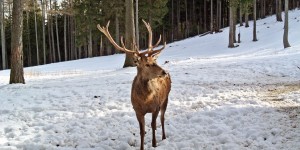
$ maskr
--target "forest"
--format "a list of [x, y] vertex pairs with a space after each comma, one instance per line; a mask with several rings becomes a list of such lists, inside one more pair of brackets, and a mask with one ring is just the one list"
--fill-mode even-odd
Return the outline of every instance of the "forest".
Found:
[[[229, 47], [235, 47], [234, 43], [238, 42], [239, 36], [252, 36], [250, 35], [239, 35], [237, 28], [246, 27], [255, 27], [247, 21], [257, 19], [261, 19], [276, 13], [277, 15], [277, 21], [282, 21], [282, 16], [281, 12], [284, 11], [284, 0], [222, 0], [145, 0], [143, 1], [133, 0], [41, 0], [22, 0], [23, 24], [23, 59], [24, 67], [40, 65], [83, 58], [110, 55], [120, 52], [115, 50], [106, 38], [98, 30], [96, 24], [105, 25], [110, 20], [110, 31], [118, 44], [120, 41], [119, 37], [125, 35], [126, 30], [128, 14], [128, 8], [135, 16], [131, 18], [134, 23], [135, 32], [134, 32], [138, 47], [143, 50], [147, 45], [147, 31], [142, 22], [143, 19], [150, 23], [154, 31], [153, 35], [155, 40], [162, 34], [162, 41], [169, 43], [198, 35], [201, 36], [222, 32], [222, 28], [232, 26], [232, 32], [229, 38]], [[0, 70], [11, 68], [11, 54], [12, 24], [13, 19], [12, 14], [13, 0], [2, 0], [0, 6], [1, 20]], [[299, 7], [300, 0], [288, 0], [290, 10]], [[125, 40], [129, 41], [125, 36]]]
[[61, 149], [120, 150], [152, 149], [163, 150], [300, 150], [300, 144], [300, 24], [300, 0], [139, 0], [0, 0], [0, 132], [0, 149], [49, 150]]

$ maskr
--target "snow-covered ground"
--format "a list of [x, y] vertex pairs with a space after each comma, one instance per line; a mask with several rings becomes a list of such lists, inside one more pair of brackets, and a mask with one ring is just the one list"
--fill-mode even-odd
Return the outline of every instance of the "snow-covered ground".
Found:
[[[169, 102], [166, 114], [166, 129], [167, 139], [162, 141], [160, 121], [158, 121], [157, 137], [158, 141], [158, 150], [168, 149], [173, 150], [227, 150], [258, 150], [262, 149], [269, 150], [281, 149], [286, 150], [300, 150], [300, 69], [296, 68], [300, 65], [300, 10], [290, 12], [290, 25], [289, 40], [292, 47], [287, 49], [283, 49], [282, 39], [283, 33], [283, 22], [276, 22], [274, 16], [258, 21], [257, 25], [258, 41], [252, 43], [252, 28], [239, 27], [242, 42], [239, 47], [232, 49], [227, 48], [228, 42], [228, 28], [224, 29], [222, 33], [208, 35], [203, 37], [195, 37], [169, 44], [160, 57], [159, 64], [171, 73], [172, 81], [172, 88], [169, 98]], [[9, 85], [9, 70], [0, 71], [0, 149], [22, 149], [26, 150], [61, 149], [93, 149], [102, 150], [117, 149], [122, 150], [139, 149], [140, 139], [138, 123], [131, 105], [130, 98], [131, 83], [136, 73], [136, 68], [123, 68], [124, 54], [112, 56], [93, 58], [26, 68], [25, 73], [26, 85]], [[151, 116], [146, 114], [146, 128], [145, 145], [146, 149], [152, 149], [151, 144]], [[164, 64], [165, 60], [170, 62]]]

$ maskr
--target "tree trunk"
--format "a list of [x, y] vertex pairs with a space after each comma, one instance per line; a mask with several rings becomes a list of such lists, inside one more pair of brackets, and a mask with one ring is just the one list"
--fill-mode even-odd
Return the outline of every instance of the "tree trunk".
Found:
[[100, 44], [99, 55], [102, 56], [103, 46], [103, 38], [101, 34], [100, 37]]
[[90, 26], [89, 25], [89, 30], [88, 43], [88, 57], [90, 57], [91, 59], [92, 55], [92, 30]]
[[82, 57], [82, 45], [78, 46], [78, 59], [81, 59]]
[[[135, 50], [133, 44], [135, 44], [135, 35], [134, 18], [134, 13], [133, 4], [133, 0], [125, 0], [125, 7], [126, 11], [125, 16], [125, 43], [128, 49]], [[135, 66], [135, 64], [133, 60], [133, 55], [128, 53], [126, 53], [126, 56], [125, 61], [123, 67], [123, 68], [133, 66]]]
[[67, 46], [67, 16], [65, 13], [64, 18], [64, 49], [65, 61], [69, 60], [68, 59]]
[[12, 29], [14, 29], [10, 32], [12, 33], [11, 38], [11, 66], [10, 79], [9, 83], [12, 84], [17, 83], [21, 83], [25, 84], [24, 74], [23, 67], [23, 43], [22, 39], [23, 27], [23, 0], [13, 0], [12, 23]]
[[260, 15], [261, 13], [261, 18], [265, 18], [264, 9], [264, 1], [266, 0], [260, 0], [260, 13], [261, 11]]
[[43, 32], [42, 30], [43, 34], [42, 32], [43, 40], [43, 60], [44, 60], [43, 64], [46, 64], [46, 49], [45, 34], [45, 6], [44, 1], [46, 0], [42, 1], [44, 0], [41, 0], [42, 10], [42, 28]]
[[221, 27], [220, 24], [221, 18], [220, 20], [221, 16], [221, 12], [220, 14], [221, 11], [220, 0], [217, 0], [217, 8], [216, 21], [215, 28], [216, 26], [215, 32], [219, 32]]
[[136, 26], [136, 45], [139, 50], [139, 23], [138, 18], [139, 20], [138, 9], [139, 11], [138, 4], [138, 0], [136, 0], [136, 20], [135, 24], [136, 22], [135, 28]]
[[[48, 40], [47, 38], [48, 44], [47, 42], [48, 48], [48, 53], [49, 51], [48, 57], [46, 54], [46, 61], [48, 58], [48, 62], [51, 63], [52, 63], [52, 52], [51, 39], [50, 32], [51, 34], [50, 30], [49, 19], [50, 16], [49, 13], [47, 13], [47, 16], [45, 13], [45, 18], [47, 18], [47, 30]], [[45, 7], [45, 12], [48, 12], [48, 6], [48, 1], [46, 0], [44, 1]], [[46, 31], [46, 28], [45, 29]]]
[[7, 68], [6, 61], [6, 47], [5, 32], [4, 17], [4, 2], [1, 0], [0, 5], [0, 13], [1, 17], [0, 15], [1, 31], [1, 44], [2, 48], [1, 46], [2, 52], [2, 68], [3, 70]]
[[245, 26], [246, 28], [249, 27], [249, 13], [247, 12], [245, 12]]
[[242, 8], [242, 4], [240, 4], [239, 7], [239, 20], [240, 26], [243, 26], [243, 22], [242, 18], [243, 14]]
[[222, 11], [222, 1], [220, 0], [218, 0], [219, 10], [219, 21], [218, 22], [219, 26], [218, 24], [220, 30], [221, 27], [222, 29], [221, 25]]
[[177, 40], [180, 39], [181, 39], [181, 28], [180, 23], [181, 25], [180, 18], [180, 0], [178, 0], [177, 3]]
[[33, 1], [34, 5], [34, 11], [35, 25], [35, 29], [36, 43], [36, 50], [37, 64], [37, 65], [41, 64], [39, 62], [39, 46], [38, 39], [37, 24], [36, 9], [36, 3], [37, 2]]
[[256, 28], [256, 0], [253, 0], [253, 41], [257, 41]]
[[31, 60], [31, 39], [30, 35], [29, 20], [29, 11], [26, 11], [27, 18], [26, 22], [27, 26], [27, 29], [28, 33], [27, 31], [28, 46], [27, 56], [28, 62], [28, 66], [31, 66], [32, 65]]
[[[56, 31], [57, 45], [58, 60], [60, 63], [61, 61], [61, 55], [59, 43], [60, 43], [59, 36], [58, 25], [57, 12], [55, 15], [55, 19]], [[54, 9], [57, 10], [57, 8]], [[56, 1], [57, 3], [57, 0]], [[56, 5], [55, 6], [56, 8]]]
[[236, 31], [237, 17], [237, 7], [233, 7], [232, 10], [233, 8], [233, 37], [234, 39], [233, 40], [235, 44], [237, 42], [236, 37]]
[[230, 6], [229, 9], [229, 43], [228, 47], [231, 48], [235, 47], [234, 46], [234, 37], [233, 33], [234, 35], [233, 30], [234, 23], [232, 22], [234, 22], [233, 15], [234, 15], [233, 12], [233, 6]]
[[282, 0], [276, 0], [276, 17], [277, 21], [281, 21], [279, 22], [283, 21], [282, 18]]
[[172, 3], [171, 6], [172, 7], [171, 10], [171, 31], [172, 29], [171, 34], [171, 42], [175, 41], [174, 40], [174, 1], [172, 0], [171, 3]]
[[185, 0], [185, 38], [189, 37], [189, 26], [188, 15], [187, 4], [187, 0]]
[[195, 25], [196, 23], [196, 11], [195, 4], [195, 0], [193, 0], [192, 3], [192, 10], [194, 11], [191, 11], [192, 17], [191, 21], [192, 19], [192, 25]]
[[[53, 24], [53, 18], [51, 14], [50, 13], [49, 21], [50, 19], [49, 24], [50, 22], [51, 36], [52, 45], [53, 53], [52, 51], [53, 55], [52, 54], [53, 58], [53, 62], [54, 62], [58, 61], [56, 59], [56, 52], [55, 43], [54, 36], [54, 32], [53, 27], [54, 29]], [[49, 5], [50, 7], [49, 6], [51, 12], [52, 8], [52, 4], [51, 0], [50, 1]]]
[[[76, 43], [77, 38], [76, 37], [77, 33], [78, 35], [76, 28], [77, 30], [76, 26], [76, 22], [74, 18], [73, 27], [73, 38], [72, 42], [75, 58], [75, 60], [78, 59], [78, 51], [76, 50], [78, 50], [75, 43]], [[93, 55], [93, 42], [92, 43], [92, 57]], [[92, 40], [93, 41], [93, 37]]]
[[207, 4], [206, 0], [204, 0], [204, 31], [207, 31]]
[[285, 0], [285, 16], [284, 25], [284, 29], [283, 42], [284, 48], [286, 48], [290, 47], [290, 45], [288, 39], [288, 27], [289, 29], [288, 24], [288, 13], [289, 7], [288, 2], [289, 4], [288, 0]]
[[213, 33], [213, 0], [211, 0], [211, 4], [210, 17], [210, 32]]

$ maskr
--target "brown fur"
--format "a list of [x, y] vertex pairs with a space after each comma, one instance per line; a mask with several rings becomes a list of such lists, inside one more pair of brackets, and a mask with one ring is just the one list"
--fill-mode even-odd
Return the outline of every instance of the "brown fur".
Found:
[[154, 147], [156, 147], [156, 140], [155, 136], [156, 124], [156, 119], [160, 110], [161, 114], [162, 135], [162, 139], [166, 138], [164, 127], [164, 116], [167, 106], [168, 100], [168, 96], [171, 89], [171, 79], [169, 74], [164, 71], [161, 67], [157, 65], [156, 61], [151, 57], [140, 56], [141, 58], [137, 64], [137, 74], [133, 81], [131, 95], [131, 101], [136, 114], [137, 119], [140, 127], [141, 145], [140, 149], [144, 149], [145, 124], [145, 120], [144, 117], [146, 113], [152, 113], [152, 121], [151, 125], [153, 134], [152, 145]]
[[159, 66], [157, 65], [156, 60], [159, 54], [166, 46], [166, 41], [161, 49], [154, 50], [155, 47], [157, 47], [161, 40], [161, 36], [156, 44], [152, 47], [152, 30], [150, 24], [143, 21], [149, 33], [148, 51], [142, 52], [138, 52], [135, 44], [133, 43], [135, 50], [126, 49], [122, 37], [121, 42], [123, 47], [120, 47], [113, 39], [108, 30], [109, 22], [107, 23], [106, 27], [101, 27], [98, 23], [97, 27], [100, 31], [106, 35], [109, 40], [114, 46], [115, 48], [128, 54], [133, 54], [134, 60], [136, 64], [137, 68], [137, 74], [133, 82], [132, 86], [131, 97], [131, 101], [136, 114], [137, 119], [139, 123], [140, 128], [141, 144], [140, 149], [143, 150], [144, 148], [145, 125], [145, 121], [144, 117], [146, 113], [152, 113], [152, 121], [151, 125], [153, 134], [152, 142], [152, 146], [156, 148], [156, 140], [155, 136], [156, 124], [156, 119], [160, 111], [161, 113], [162, 139], [166, 139], [165, 131], [164, 126], [164, 116], [167, 106], [168, 100], [168, 96], [171, 89], [171, 79], [169, 74]]

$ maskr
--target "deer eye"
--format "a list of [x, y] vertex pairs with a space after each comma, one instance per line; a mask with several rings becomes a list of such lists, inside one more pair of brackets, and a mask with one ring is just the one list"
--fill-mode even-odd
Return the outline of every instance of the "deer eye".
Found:
[[147, 67], [150, 67], [150, 65], [148, 64], [144, 65]]

